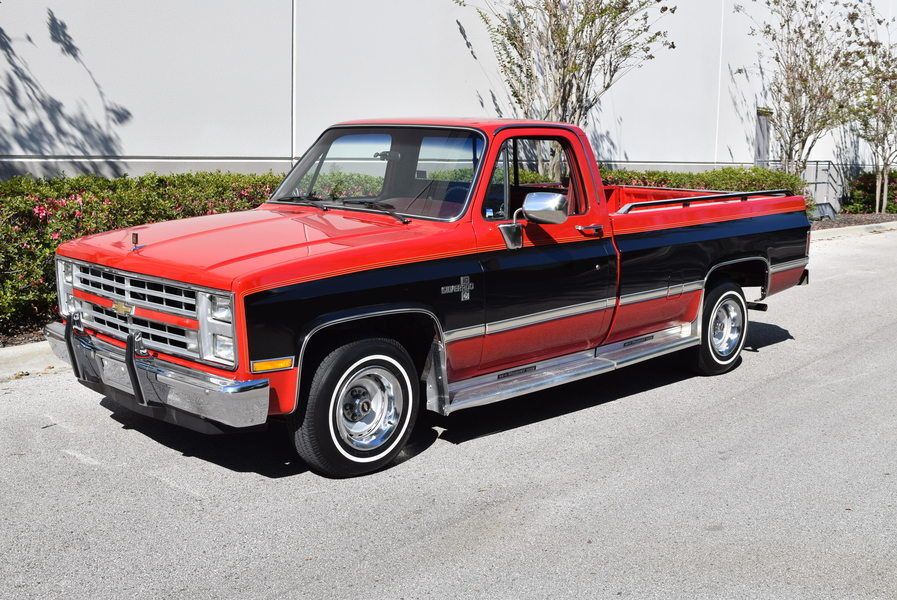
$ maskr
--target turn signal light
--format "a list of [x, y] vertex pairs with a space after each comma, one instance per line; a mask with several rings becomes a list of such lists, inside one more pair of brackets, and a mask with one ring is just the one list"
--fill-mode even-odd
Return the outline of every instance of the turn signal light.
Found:
[[279, 370], [291, 368], [293, 365], [293, 360], [292, 356], [287, 358], [275, 359], [271, 360], [253, 361], [251, 364], [251, 370], [255, 373]]

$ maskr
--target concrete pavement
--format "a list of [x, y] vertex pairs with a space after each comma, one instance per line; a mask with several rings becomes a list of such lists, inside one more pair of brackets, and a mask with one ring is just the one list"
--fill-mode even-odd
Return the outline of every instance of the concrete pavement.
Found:
[[152, 598], [175, 597], [441, 598], [445, 597], [744, 598], [894, 598], [897, 594], [897, 378], [894, 341], [897, 336], [897, 232], [814, 241], [810, 285], [771, 297], [769, 313], [754, 313], [743, 363], [730, 374], [713, 378], [691, 377], [672, 356], [527, 397], [424, 422], [400, 465], [370, 476], [338, 482], [307, 472], [279, 432], [210, 438], [149, 421], [115, 407], [74, 382], [66, 368], [0, 383], [0, 597]]

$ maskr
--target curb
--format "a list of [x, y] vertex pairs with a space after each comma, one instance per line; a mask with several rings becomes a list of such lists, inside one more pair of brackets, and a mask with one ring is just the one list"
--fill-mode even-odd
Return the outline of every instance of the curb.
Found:
[[855, 237], [868, 234], [881, 233], [892, 231], [897, 231], [897, 221], [853, 226], [839, 228], [835, 228], [813, 231], [811, 233], [811, 242], [816, 241], [822, 241], [847, 237]]
[[46, 341], [39, 341], [25, 344], [0, 348], [0, 383], [32, 375], [45, 374], [51, 372], [56, 372], [69, 367], [66, 363], [57, 358]]

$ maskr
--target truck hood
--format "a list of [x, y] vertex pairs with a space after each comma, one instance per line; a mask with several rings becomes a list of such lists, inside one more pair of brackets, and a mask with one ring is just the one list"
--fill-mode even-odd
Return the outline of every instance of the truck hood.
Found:
[[[60, 255], [131, 272], [146, 274], [218, 289], [235, 289], [236, 280], [242, 280], [240, 287], [266, 286], [278, 280], [298, 280], [315, 278], [315, 274], [333, 270], [334, 255], [356, 250], [354, 259], [339, 259], [339, 270], [352, 270], [352, 262], [371, 264], [386, 251], [395, 259], [410, 258], [424, 246], [430, 246], [433, 234], [457, 229], [457, 224], [414, 219], [406, 225], [384, 214], [334, 209], [324, 212], [312, 207], [296, 207], [268, 204], [254, 210], [206, 216], [144, 225], [88, 236], [66, 243], [59, 248]], [[137, 245], [132, 244], [136, 233]]]

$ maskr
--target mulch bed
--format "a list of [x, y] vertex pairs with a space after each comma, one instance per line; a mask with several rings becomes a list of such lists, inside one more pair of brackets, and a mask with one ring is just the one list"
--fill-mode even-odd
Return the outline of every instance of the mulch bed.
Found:
[[43, 340], [42, 327], [38, 327], [31, 325], [9, 333], [0, 333], [0, 348], [10, 346], [14, 346]]
[[812, 224], [812, 230], [819, 230], [861, 225], [865, 225], [897, 221], [897, 214], [839, 214], [835, 220], [828, 220], [814, 221]]

